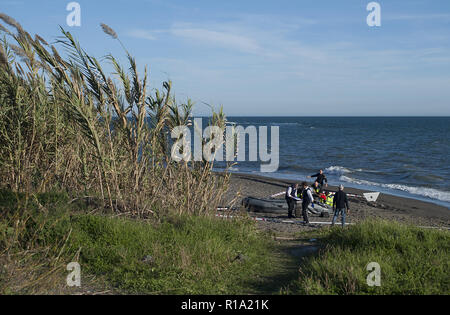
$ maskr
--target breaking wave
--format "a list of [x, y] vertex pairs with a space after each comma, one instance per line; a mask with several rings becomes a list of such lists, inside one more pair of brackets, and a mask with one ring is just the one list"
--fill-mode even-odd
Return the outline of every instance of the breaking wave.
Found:
[[340, 166], [331, 166], [327, 168], [326, 167], [325, 171], [332, 174], [342, 175], [343, 174], [358, 172], [373, 173], [381, 173], [377, 171], [376, 171], [359, 168], [360, 169], [353, 169]]
[[325, 169], [325, 171], [329, 173], [336, 174], [351, 173], [352, 171], [347, 168], [340, 166], [332, 166]]
[[445, 191], [441, 191], [436, 189], [424, 187], [417, 187], [409, 186], [398, 184], [383, 184], [360, 179], [356, 179], [343, 175], [340, 178], [341, 181], [343, 181], [360, 185], [381, 187], [389, 189], [402, 191], [419, 196], [425, 197], [446, 202], [450, 202], [450, 192]]

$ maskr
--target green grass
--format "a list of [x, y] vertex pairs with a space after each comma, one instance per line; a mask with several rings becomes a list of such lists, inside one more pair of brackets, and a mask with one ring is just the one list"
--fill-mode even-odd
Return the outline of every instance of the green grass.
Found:
[[[254, 222], [245, 219], [225, 220], [212, 217], [192, 216], [171, 217], [160, 224], [126, 218], [89, 214], [90, 208], [83, 208], [83, 203], [68, 204], [69, 197], [63, 193], [49, 193], [30, 196], [0, 190], [0, 294], [35, 293], [72, 293], [66, 288], [60, 291], [54, 288], [65, 287], [66, 265], [73, 261], [79, 262], [82, 269], [82, 281], [89, 290], [97, 288], [111, 288], [116, 293], [131, 294], [250, 294], [267, 293], [310, 294], [450, 294], [449, 262], [450, 258], [450, 233], [446, 231], [430, 230], [384, 221], [368, 221], [343, 229], [339, 227], [300, 233], [298, 237], [307, 239], [318, 238], [321, 248], [317, 255], [303, 258], [294, 257], [273, 242], [268, 235], [257, 231]], [[372, 261], [381, 265], [381, 287], [368, 287], [366, 280], [369, 273], [365, 268]], [[49, 274], [48, 279], [42, 276], [56, 267], [59, 272]], [[245, 259], [234, 260], [241, 253]], [[16, 264], [7, 263], [9, 256]], [[301, 271], [299, 277], [296, 271], [299, 265]], [[151, 259], [143, 261], [149, 255]]]
[[[293, 282], [288, 293], [295, 294], [450, 294], [450, 276], [449, 272], [450, 250], [450, 235], [449, 231], [428, 230], [392, 222], [378, 221], [369, 221], [344, 229], [336, 228], [322, 232], [319, 238], [323, 246], [318, 255], [306, 259], [301, 266], [301, 274], [298, 281]], [[381, 268], [381, 287], [368, 287], [366, 279], [370, 272], [365, 269], [370, 262], [378, 262]]]
[[[256, 231], [254, 223], [244, 219], [231, 221], [216, 218], [193, 216], [175, 217], [162, 223], [154, 224], [137, 220], [88, 214], [78, 209], [71, 209], [67, 204], [68, 196], [55, 194], [37, 195], [38, 200], [46, 207], [45, 213], [36, 209], [26, 227], [20, 234], [16, 246], [18, 251], [28, 248], [51, 248], [45, 253], [52, 258], [61, 253], [61, 261], [64, 266], [73, 260], [80, 263], [83, 275], [100, 279], [120, 293], [153, 294], [243, 294], [256, 292], [258, 284], [258, 276], [270, 272], [273, 268], [273, 243], [268, 236], [262, 235]], [[9, 209], [17, 208], [24, 196], [3, 192], [1, 204]], [[3, 218], [1, 223], [5, 230], [14, 229], [13, 221], [9, 221]], [[66, 271], [62, 269], [61, 276], [55, 280], [65, 284]], [[8, 233], [2, 233], [0, 239], [0, 245], [8, 241]], [[41, 257], [34, 256], [31, 260], [42, 263]], [[28, 203], [29, 207], [37, 207], [35, 201]], [[151, 256], [151, 262], [143, 261], [146, 256]], [[234, 260], [240, 254], [244, 255], [244, 259]], [[4, 292], [15, 293], [7, 288]], [[37, 239], [31, 238], [37, 234]]]
[[[93, 274], [105, 276], [113, 286], [130, 293], [208, 294], [246, 293], [246, 283], [259, 273], [263, 273], [270, 265], [269, 245], [266, 239], [256, 233], [251, 224], [244, 222], [232, 222], [209, 218], [193, 217], [185, 217], [156, 226], [134, 221], [86, 215], [73, 218], [72, 225], [74, 229], [71, 244], [73, 250], [82, 247], [80, 260], [86, 271]], [[233, 260], [240, 252], [248, 258], [242, 262]], [[142, 261], [148, 254], [154, 261], [147, 263]]]

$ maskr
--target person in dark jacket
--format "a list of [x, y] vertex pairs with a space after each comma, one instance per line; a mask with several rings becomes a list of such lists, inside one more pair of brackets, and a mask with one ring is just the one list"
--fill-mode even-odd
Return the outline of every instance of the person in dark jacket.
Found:
[[341, 215], [342, 219], [342, 227], [345, 227], [345, 224], [346, 214], [350, 212], [347, 195], [346, 194], [343, 190], [344, 190], [344, 186], [340, 184], [339, 189], [339, 190], [335, 195], [333, 200], [333, 204], [334, 216], [332, 221], [332, 225], [333, 227], [339, 215]]
[[320, 190], [321, 190], [325, 181], [325, 187], [328, 187], [328, 182], [326, 177], [322, 169], [318, 173], [307, 177], [310, 178], [316, 178], [316, 182], [320, 185]]
[[305, 223], [308, 224], [309, 224], [308, 212], [308, 208], [310, 204], [314, 202], [313, 195], [312, 197], [311, 189], [306, 182], [303, 182], [302, 185], [302, 215]]
[[288, 205], [288, 216], [289, 218], [293, 218], [293, 211], [295, 211], [296, 204], [296, 200], [298, 200], [297, 196], [298, 184], [296, 183], [294, 184], [293, 184], [287, 188], [285, 198]]

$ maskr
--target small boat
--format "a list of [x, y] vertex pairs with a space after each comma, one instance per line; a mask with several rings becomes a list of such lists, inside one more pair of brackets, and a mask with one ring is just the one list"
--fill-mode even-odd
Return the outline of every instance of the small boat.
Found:
[[[288, 214], [288, 209], [287, 202], [283, 199], [263, 199], [252, 197], [247, 197], [242, 200], [242, 204], [244, 208], [251, 212], [267, 213]], [[308, 208], [309, 212], [313, 214], [322, 216], [326, 216], [332, 213], [332, 208], [327, 205], [320, 203], [313, 203]], [[296, 206], [301, 208], [301, 201], [298, 201]]]

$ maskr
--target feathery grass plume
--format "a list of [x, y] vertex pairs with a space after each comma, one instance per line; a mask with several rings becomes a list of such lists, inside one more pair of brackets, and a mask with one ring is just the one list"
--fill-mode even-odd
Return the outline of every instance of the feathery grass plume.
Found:
[[[189, 124], [191, 104], [179, 105], [171, 94], [171, 82], [165, 82], [161, 91], [152, 92], [147, 86], [147, 74], [140, 78], [135, 59], [126, 51], [129, 63], [129, 70], [120, 66], [114, 57], [109, 57], [120, 80], [116, 85], [113, 78], [103, 72], [100, 64], [94, 57], [87, 54], [72, 35], [61, 28], [62, 39], [56, 41], [65, 49], [62, 57], [59, 50], [33, 34], [33, 40], [24, 29], [13, 35], [16, 45], [24, 51], [29, 58], [26, 64], [19, 62], [11, 63], [16, 53], [0, 36], [0, 75], [2, 79], [0, 83], [0, 144], [7, 149], [0, 150], [0, 187], [5, 183], [17, 191], [46, 191], [55, 185], [76, 193], [95, 194], [101, 202], [100, 208], [122, 211], [127, 215], [158, 220], [166, 215], [190, 214], [195, 215], [214, 214], [226, 189], [217, 176], [210, 176], [211, 164], [171, 164], [170, 139], [167, 132], [171, 126]], [[119, 34], [103, 23], [103, 31], [121, 44]], [[5, 27], [15, 33], [14, 29], [0, 20]]]
[[107, 25], [103, 23], [100, 24], [104, 32], [108, 35], [115, 39], [118, 39], [118, 35], [117, 34], [112, 28]]
[[46, 46], [50, 45], [42, 38], [42, 37], [37, 34], [35, 34], [35, 41], [38, 41], [42, 44]]
[[107, 25], [103, 23], [100, 24], [100, 25], [105, 33], [110, 36], [114, 39], [118, 40], [118, 41], [126, 53], [127, 53], [128, 57], [130, 57], [130, 55], [128, 51], [124, 45], [118, 37], [117, 33], [110, 27]]
[[26, 58], [27, 57], [25, 51], [20, 47], [13, 44], [9, 44], [9, 46], [15, 53], [17, 55], [23, 58]]
[[20, 36], [28, 43], [26, 44], [33, 44], [34, 42], [34, 41], [30, 34], [27, 32], [23, 30], [21, 31], [19, 31]]
[[8, 59], [6, 55], [2, 46], [0, 44], [0, 66], [7, 65], [8, 63]]
[[0, 13], [0, 19], [4, 21], [7, 24], [14, 27], [20, 32], [24, 31], [23, 30], [22, 26], [15, 20], [11, 17], [3, 13]]
[[11, 32], [1, 24], [0, 25], [0, 31], [1, 31], [10, 35], [11, 35]]
[[53, 55], [57, 62], [58, 62], [63, 65], [65, 65], [64, 61], [63, 60], [60, 56], [58, 52], [54, 46], [52, 44], [51, 48], [53, 53]]
[[46, 62], [40, 61], [36, 63], [38, 64], [37, 65], [42, 69], [48, 72], [49, 72], [53, 71], [51, 69]]

